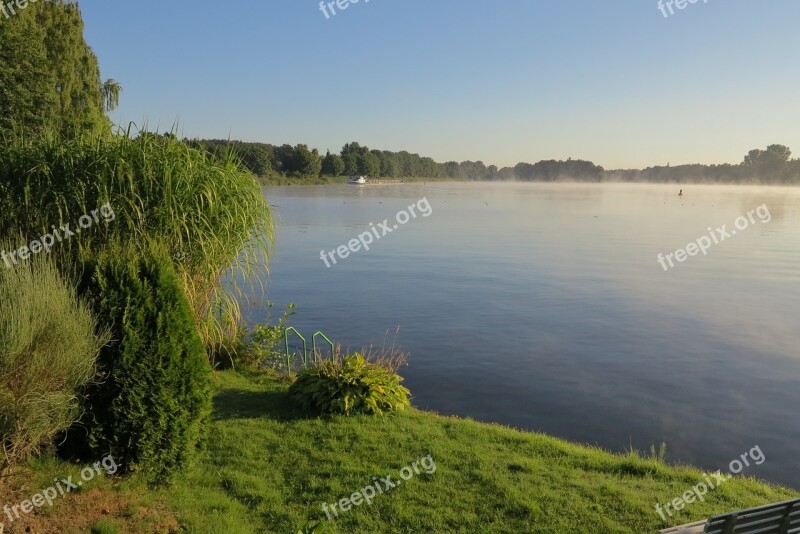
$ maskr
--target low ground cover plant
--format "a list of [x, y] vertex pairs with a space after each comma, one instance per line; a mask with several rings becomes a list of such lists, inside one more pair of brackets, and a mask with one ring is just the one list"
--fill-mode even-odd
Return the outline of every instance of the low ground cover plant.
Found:
[[335, 356], [328, 360], [324, 360], [300, 371], [296, 379], [289, 389], [289, 397], [306, 410], [327, 414], [358, 415], [356, 414], [379, 415], [403, 410], [410, 405], [410, 391], [401, 385], [403, 378], [396, 373], [397, 368], [405, 362], [405, 355], [399, 354], [389, 358], [377, 358], [372, 361], [361, 353], [355, 353], [342, 358]]

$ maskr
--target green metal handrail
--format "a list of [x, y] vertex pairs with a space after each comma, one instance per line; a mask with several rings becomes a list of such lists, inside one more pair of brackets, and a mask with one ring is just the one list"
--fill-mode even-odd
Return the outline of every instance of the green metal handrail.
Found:
[[307, 364], [307, 344], [306, 340], [295, 327], [291, 327], [286, 328], [284, 336], [285, 338], [286, 358], [287, 362], [287, 372], [291, 372], [291, 366], [289, 350], [289, 336], [290, 332], [294, 332], [302, 341], [303, 345], [303, 365], [306, 366]]
[[316, 340], [317, 336], [321, 336], [331, 347], [331, 359], [333, 359], [335, 351], [334, 343], [321, 331], [318, 331], [313, 334], [312, 339], [312, 350], [314, 357], [315, 363], [319, 363], [319, 358], [316, 346]]

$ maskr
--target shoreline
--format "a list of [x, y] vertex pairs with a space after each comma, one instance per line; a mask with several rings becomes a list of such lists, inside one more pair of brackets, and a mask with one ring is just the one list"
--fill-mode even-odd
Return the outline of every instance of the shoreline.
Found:
[[[547, 181], [533, 180], [461, 180], [446, 178], [424, 178], [417, 177], [394, 180], [380, 179], [383, 183], [368, 183], [360, 185], [401, 185], [427, 183], [492, 184], [554, 184], [577, 185], [639, 185], [662, 186], [671, 185], [676, 187], [701, 186], [779, 187], [800, 188], [800, 184], [787, 184], [767, 182], [748, 182], [744, 183], [732, 182], [666, 182], [632, 181], [610, 180], [602, 181], [560, 180]], [[263, 187], [271, 187], [275, 186], [288, 187], [330, 185], [355, 185], [347, 183], [347, 177], [323, 178], [309, 180], [288, 178], [282, 179], [267, 179], [256, 177], [259, 184]]]

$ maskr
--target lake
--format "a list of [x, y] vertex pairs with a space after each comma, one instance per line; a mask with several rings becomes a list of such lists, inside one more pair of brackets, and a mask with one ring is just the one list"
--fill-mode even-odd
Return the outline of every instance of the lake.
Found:
[[[541, 432], [617, 451], [667, 443], [667, 460], [727, 472], [730, 461], [758, 445], [767, 460], [744, 469], [743, 473], [800, 489], [800, 188], [702, 185], [469, 183], [417, 183], [396, 185], [280, 187], [264, 188], [277, 217], [277, 238], [266, 297], [275, 303], [274, 316], [289, 302], [296, 302], [298, 314], [291, 322], [308, 338], [318, 329], [349, 349], [396, 344], [411, 356], [402, 371], [417, 407]], [[321, 260], [321, 251], [333, 251], [365, 232], [373, 232], [371, 248]], [[247, 311], [249, 321], [263, 321], [267, 310], [263, 300]], [[689, 256], [675, 251], [699, 240], [707, 252]], [[396, 214], [414, 204], [417, 208], [406, 224], [397, 224]], [[430, 209], [425, 217], [418, 201], [425, 198]], [[390, 234], [378, 229], [386, 218]]]

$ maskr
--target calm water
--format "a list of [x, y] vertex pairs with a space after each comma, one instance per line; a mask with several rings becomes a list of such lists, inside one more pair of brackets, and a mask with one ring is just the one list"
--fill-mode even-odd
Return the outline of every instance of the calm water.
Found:
[[[307, 336], [320, 329], [345, 346], [383, 345], [387, 331], [410, 356], [409, 365], [401, 371], [418, 407], [542, 432], [619, 451], [667, 442], [669, 459], [725, 472], [729, 462], [758, 444], [767, 461], [744, 472], [800, 489], [800, 189], [690, 185], [679, 199], [677, 186], [532, 184], [411, 184], [394, 186], [327, 186], [265, 189], [280, 221], [267, 296], [279, 307], [294, 301], [299, 312], [293, 323]], [[370, 251], [360, 251], [327, 269], [319, 251], [334, 249], [387, 218], [393, 226], [396, 213], [425, 196], [433, 213], [415, 218], [374, 243]], [[757, 214], [748, 228], [665, 272], [656, 257], [673, 251], [725, 224], [730, 233], [736, 218], [765, 203], [772, 221], [762, 224]], [[251, 309], [250, 320], [263, 320], [263, 305]]]

